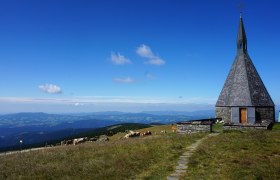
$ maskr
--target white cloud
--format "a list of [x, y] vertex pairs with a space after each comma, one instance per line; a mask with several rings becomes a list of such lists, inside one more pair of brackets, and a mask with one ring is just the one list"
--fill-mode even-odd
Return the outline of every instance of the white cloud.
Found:
[[92, 97], [92, 99], [81, 99], [85, 105], [81, 106], [75, 106], [75, 102], [79, 99], [72, 100], [68, 101], [64, 99], [47, 99], [38, 101], [31, 98], [17, 99], [19, 98], [7, 99], [2, 99], [0, 96], [0, 114], [12, 113], [25, 112], [34, 112], [57, 113], [78, 113], [91, 112], [114, 111], [132, 112], [153, 111], [187, 111], [208, 110], [210, 109], [214, 111], [215, 104], [206, 104], [208, 103], [200, 104], [195, 104], [179, 102], [171, 102], [163, 100], [157, 99], [153, 99], [142, 97], [137, 98], [129, 97], [125, 98], [113, 97], [96, 98]]
[[84, 106], [85, 104], [79, 102], [75, 102], [74, 105], [75, 106]]
[[169, 97], [160, 97], [130, 96], [76, 96], [78, 97], [68, 98], [43, 98], [21, 97], [0, 97], [0, 103], [19, 103], [26, 104], [30, 103], [39, 104], [61, 104], [79, 106], [84, 106], [92, 104], [107, 103], [125, 103], [148, 104], [209, 104], [214, 105], [217, 99], [218, 98], [192, 97], [188, 98]]
[[150, 59], [149, 60], [145, 62], [148, 64], [157, 65], [158, 66], [166, 64], [165, 63], [165, 61], [158, 57]]
[[66, 98], [43, 98], [21, 97], [0, 97], [0, 113], [33, 112], [63, 113], [64, 112], [69, 113], [80, 112], [107, 111], [119, 111], [130, 112], [153, 111], [168, 111], [172, 110], [177, 111], [188, 111], [199, 110], [214, 109], [217, 98], [211, 99], [201, 97], [193, 98], [186, 98], [180, 99], [177, 97], [153, 97], [137, 96], [139, 97], [131, 96], [76, 96], [78, 97]]
[[113, 81], [120, 84], [130, 84], [135, 82], [135, 79], [134, 79], [130, 77], [126, 77], [124, 78], [114, 78]]
[[137, 48], [136, 53], [140, 56], [146, 58], [154, 58], [154, 54], [149, 46], [147, 46], [143, 44], [141, 45]]
[[165, 61], [158, 56], [155, 55], [152, 51], [150, 47], [144, 44], [140, 45], [136, 50], [136, 53], [140, 56], [144, 58], [145, 58], [149, 59], [144, 63], [148, 64], [160, 66], [160, 65], [164, 65], [165, 63]]
[[50, 94], [58, 94], [62, 93], [62, 91], [60, 87], [56, 85], [52, 84], [47, 84], [47, 83], [43, 85], [39, 85], [38, 88], [44, 92]]
[[148, 72], [145, 74], [147, 76], [145, 77], [151, 80], [153, 80], [157, 78], [152, 74]]
[[119, 53], [116, 53], [118, 54], [112, 52], [111, 55], [111, 62], [116, 65], [118, 65], [131, 64], [131, 63], [130, 59], [127, 58]]

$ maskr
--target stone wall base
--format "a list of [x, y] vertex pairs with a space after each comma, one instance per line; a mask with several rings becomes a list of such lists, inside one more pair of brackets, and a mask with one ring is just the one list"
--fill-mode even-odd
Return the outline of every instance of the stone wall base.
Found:
[[263, 129], [265, 130], [270, 128], [273, 123], [272, 121], [266, 120], [268, 121], [263, 121], [263, 122], [259, 124], [260, 123], [256, 124], [224, 124], [223, 126], [223, 130], [248, 130], [259, 129]]
[[212, 124], [207, 125], [195, 124], [181, 124], [179, 125], [178, 123], [177, 128], [177, 133], [190, 133], [205, 132], [212, 132]]
[[231, 121], [231, 107], [216, 107], [216, 118], [220, 118], [226, 123], [230, 123]]
[[269, 120], [273, 122], [275, 122], [275, 108], [273, 107], [258, 107], [254, 108], [256, 109], [256, 123], [260, 123], [264, 120]]
[[[273, 107], [254, 107], [255, 109], [255, 116], [252, 117], [255, 118], [250, 121], [247, 122], [254, 123], [262, 123], [263, 120], [268, 120], [274, 122], [275, 122], [275, 108]], [[235, 122], [231, 119], [232, 117], [232, 108], [234, 107], [216, 107], [216, 118], [220, 118], [226, 123], [231, 123]], [[247, 108], [245, 107], [240, 107], [243, 108]], [[234, 108], [236, 108], [235, 106]]]

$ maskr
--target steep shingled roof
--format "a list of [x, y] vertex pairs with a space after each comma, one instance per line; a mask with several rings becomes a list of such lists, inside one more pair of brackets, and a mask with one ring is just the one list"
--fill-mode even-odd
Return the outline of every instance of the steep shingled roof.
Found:
[[247, 40], [243, 23], [242, 17], [240, 17], [239, 29], [237, 39], [237, 55], [226, 80], [215, 107], [232, 106], [275, 106], [259, 75], [249, 56], [247, 52]]

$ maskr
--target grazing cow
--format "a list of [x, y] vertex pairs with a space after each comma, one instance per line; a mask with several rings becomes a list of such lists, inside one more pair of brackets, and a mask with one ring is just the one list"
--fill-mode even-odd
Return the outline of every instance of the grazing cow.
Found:
[[109, 141], [109, 140], [108, 136], [104, 135], [101, 135], [98, 140], [99, 141]]
[[94, 138], [89, 138], [89, 141], [94, 142], [92, 141], [97, 141], [99, 139], [96, 137], [92, 137]]
[[127, 138], [140, 136], [140, 132], [135, 132], [130, 130], [129, 133], [124, 136], [124, 138]]
[[75, 145], [85, 142], [87, 139], [87, 137], [83, 137], [85, 138], [78, 138], [73, 140], [73, 145]]
[[66, 141], [65, 145], [69, 145], [73, 144], [73, 140], [66, 140]]
[[73, 139], [73, 145], [77, 145], [78, 143], [78, 139]]
[[64, 140], [63, 141], [62, 140], [60, 144], [61, 146], [66, 145], [66, 141]]
[[177, 131], [177, 127], [176, 126], [172, 126], [171, 130], [172, 128], [172, 132], [176, 132]]
[[223, 120], [218, 120], [220, 119], [216, 120], [216, 124], [222, 124], [226, 122]]
[[161, 133], [165, 134], [166, 132], [166, 130], [161, 130]]
[[147, 131], [140, 134], [143, 136], [152, 135], [151, 131]]
[[127, 134], [123, 137], [125, 138], [129, 138], [130, 136], [130, 134]]

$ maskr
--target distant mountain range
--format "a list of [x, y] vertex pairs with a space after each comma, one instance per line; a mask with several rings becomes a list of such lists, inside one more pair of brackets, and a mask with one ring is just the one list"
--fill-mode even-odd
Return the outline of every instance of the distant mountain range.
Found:
[[154, 124], [160, 124], [175, 123], [181, 121], [214, 117], [214, 111], [179, 112], [173, 111], [162, 112], [158, 111], [150, 111], [148, 112], [135, 113], [113, 112], [102, 112], [71, 114], [57, 114], [35, 113], [21, 113], [0, 115], [0, 149], [19, 145], [19, 141], [22, 140], [26, 144], [30, 144], [43, 143], [57, 139], [61, 139], [94, 129], [121, 123], [131, 123]]

